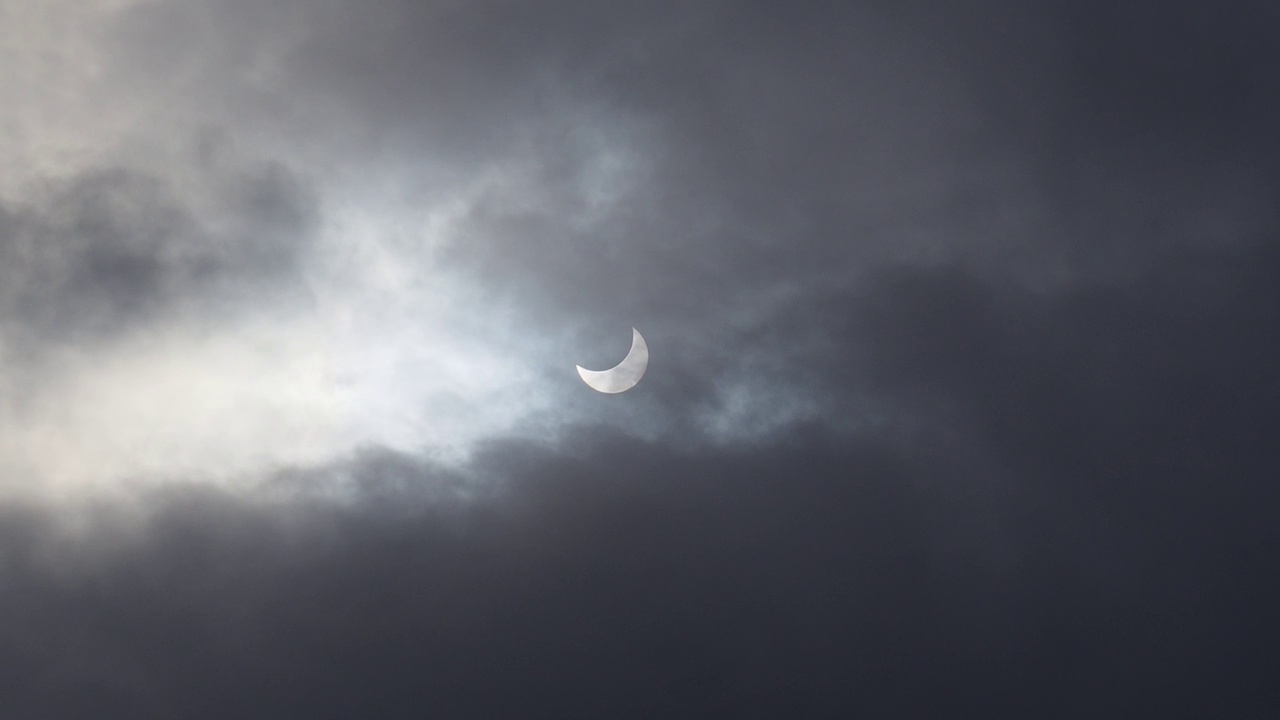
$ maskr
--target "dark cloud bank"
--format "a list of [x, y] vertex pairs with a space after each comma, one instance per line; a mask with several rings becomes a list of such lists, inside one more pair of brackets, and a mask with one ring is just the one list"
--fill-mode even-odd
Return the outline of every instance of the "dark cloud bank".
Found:
[[[601, 290], [558, 274], [576, 248], [546, 243], [512, 265], [490, 263], [482, 234], [451, 259], [549, 314], [606, 295], [698, 333], [688, 307], [793, 276], [799, 288], [733, 327], [719, 353], [753, 355], [755, 369], [796, 368], [791, 378], [829, 410], [751, 442], [647, 439], [584, 426], [547, 445], [495, 438], [462, 470], [375, 449], [329, 468], [289, 470], [252, 498], [198, 486], [145, 492], [143, 518], [111, 504], [71, 531], [55, 512], [10, 505], [0, 515], [0, 710], [9, 718], [940, 717], [966, 711], [999, 717], [1264, 717], [1276, 712], [1277, 503], [1280, 472], [1280, 224], [1276, 220], [1276, 14], [1269, 4], [1168, 5], [1141, 16], [1100, 3], [1049, 4], [1036, 11], [982, 3], [851, 17], [822, 2], [792, 9], [702, 5], [687, 34], [664, 34], [640, 17], [634, 42], [665, 40], [608, 78], [623, 101], [662, 120], [666, 152], [644, 200], [674, 227], [691, 192], [727, 224], [762, 228], [760, 244], [733, 244], [712, 232], [687, 249], [619, 246], [673, 284], [648, 297], [645, 283]], [[915, 169], [990, 162], [990, 172], [911, 191], [866, 174], [843, 103], [841, 76], [873, 77], [854, 20], [904, 44], [877, 100], [902, 127], [891, 137]], [[683, 365], [635, 390], [678, 420], [706, 396], [709, 379]], [[378, 56], [406, 78], [415, 72], [407, 3], [371, 4], [391, 38]], [[957, 129], [901, 88], [962, 83], [981, 123]], [[494, 4], [462, 26], [544, 57]], [[583, 63], [605, 50], [570, 33], [553, 13], [535, 23]], [[334, 476], [355, 478], [355, 499], [324, 501], [318, 489]], [[370, 84], [365, 102], [396, 124], [403, 110]], [[594, 36], [620, 42], [629, 35], [596, 13]], [[911, 73], [910, 57], [937, 56], [949, 70]], [[726, 260], [703, 284], [678, 259], [693, 267]], [[492, 64], [458, 73], [482, 86]], [[857, 210], [873, 190], [889, 211]], [[934, 128], [948, 134], [939, 146], [918, 147]], [[349, 74], [365, 66], [329, 54]]]
[[919, 716], [970, 708], [1007, 716], [1258, 714], [1271, 705], [1269, 662], [1277, 636], [1268, 614], [1280, 597], [1274, 577], [1275, 403], [1272, 259], [1251, 271], [1191, 264], [1187, 274], [1233, 282], [1210, 313], [1159, 282], [1027, 304], [1021, 324], [1000, 322], [990, 288], [956, 275], [912, 274], [884, 287], [885, 310], [847, 309], [878, 349], [868, 370], [920, 412], [920, 427], [853, 438], [806, 425], [753, 445], [686, 451], [586, 429], [556, 449], [502, 442], [483, 450], [466, 479], [403, 456], [372, 452], [337, 470], [359, 479], [359, 501], [341, 508], [305, 497], [324, 479], [297, 473], [280, 479], [275, 502], [248, 502], [213, 490], [187, 489], [160, 494], [144, 528], [105, 510], [87, 534], [63, 537], [49, 517], [11, 509], [5, 512], [3, 687], [6, 707], [24, 717], [388, 717], [493, 715], [515, 717]]

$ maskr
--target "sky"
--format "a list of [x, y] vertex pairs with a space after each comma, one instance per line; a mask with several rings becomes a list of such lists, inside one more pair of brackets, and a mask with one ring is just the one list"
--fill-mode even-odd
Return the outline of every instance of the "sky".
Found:
[[[1280, 711], [1274, 680], [1280, 600], [1280, 375], [1280, 9], [1272, 2], [933, 1], [565, 0], [0, 0], [0, 716], [18, 718], [580, 718], [1269, 717]], [[612, 367], [629, 349], [633, 327], [647, 339], [651, 363], [637, 387], [614, 396], [591, 391], [574, 369]]]

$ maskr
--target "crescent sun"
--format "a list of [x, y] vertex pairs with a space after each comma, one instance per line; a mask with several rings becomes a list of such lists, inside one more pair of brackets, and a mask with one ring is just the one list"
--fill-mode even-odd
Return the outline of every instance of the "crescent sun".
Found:
[[620, 363], [611, 369], [600, 371], [591, 371], [577, 365], [577, 370], [583, 381], [594, 390], [604, 393], [614, 394], [629, 390], [638, 383], [646, 371], [649, 355], [647, 344], [639, 332], [633, 327], [633, 339], [630, 351]]

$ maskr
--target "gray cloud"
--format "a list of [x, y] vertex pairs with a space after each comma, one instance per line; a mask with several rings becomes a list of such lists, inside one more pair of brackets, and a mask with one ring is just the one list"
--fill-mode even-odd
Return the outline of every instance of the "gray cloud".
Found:
[[[97, 342], [143, 326], [183, 320], [231, 322], [238, 311], [264, 303], [297, 302], [307, 294], [299, 262], [314, 239], [316, 209], [304, 186], [281, 167], [198, 167], [201, 197], [183, 198], [173, 180], [122, 167], [93, 170], [51, 187], [40, 197], [9, 208], [4, 215], [2, 257], [5, 316], [11, 329], [29, 342]], [[222, 227], [210, 227], [208, 210], [218, 213]]]
[[[1058, 716], [1138, 705], [1180, 715], [1210, 711], [1226, 693], [1241, 712], [1262, 711], [1269, 630], [1252, 622], [1275, 602], [1275, 588], [1264, 583], [1276, 463], [1273, 368], [1280, 349], [1266, 333], [1274, 253], [1267, 250], [1232, 261], [1193, 258], [1130, 286], [1039, 298], [956, 273], [899, 272], [850, 304], [848, 329], [834, 355], [873, 373], [877, 390], [924, 422], [855, 438], [812, 426], [792, 427], [764, 443], [692, 450], [583, 427], [556, 447], [495, 441], [461, 474], [411, 456], [375, 451], [323, 472], [357, 479], [342, 501], [322, 500], [323, 478], [303, 473], [280, 478], [266, 503], [198, 487], [152, 496], [145, 524], [101, 510], [87, 532], [68, 540], [45, 516], [13, 512], [3, 522], [9, 550], [2, 596], [8, 618], [9, 708], [30, 716], [61, 717], [93, 709], [99, 717], [344, 715], [352, 712], [583, 716], [842, 714], [853, 706], [878, 715], [983, 706], [997, 693], [1011, 712]], [[1177, 299], [1191, 271], [1213, 290]]]
[[[1013, 717], [1264, 715], [1275, 703], [1264, 673], [1275, 644], [1275, 544], [1278, 260], [1275, 11], [1266, 3], [1168, 4], [1148, 13], [1093, 2], [771, 6], [748, 3], [178, 3], [139, 2], [93, 35], [101, 87], [146, 119], [116, 136], [94, 170], [75, 169], [0, 205], [0, 286], [6, 348], [115, 348], [101, 377], [28, 363], [52, 400], [29, 399], [36, 430], [0, 439], [0, 458], [65, 458], [136, 481], [138, 489], [72, 503], [6, 502], [0, 517], [0, 710], [16, 717], [571, 717], [932, 716], [967, 708]], [[572, 365], [605, 366], [622, 355], [633, 324], [648, 337], [654, 361], [636, 390], [604, 401], [578, 386]], [[471, 424], [462, 459], [442, 457], [440, 435]], [[159, 352], [132, 337], [180, 328]], [[308, 423], [344, 403], [337, 433]], [[245, 487], [217, 483], [226, 455]], [[4, 402], [32, 393], [7, 373]], [[314, 366], [340, 366], [348, 392]], [[134, 391], [168, 377], [150, 401]]]

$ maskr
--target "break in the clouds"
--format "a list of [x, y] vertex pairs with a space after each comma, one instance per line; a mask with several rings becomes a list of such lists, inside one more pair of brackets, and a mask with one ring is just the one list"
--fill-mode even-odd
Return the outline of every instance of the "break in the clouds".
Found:
[[[1275, 663], [1277, 418], [1280, 63], [1277, 10], [1261, 2], [1120, 7], [1107, 3], [416, 2], [0, 0], [0, 684], [5, 717], [931, 717], [969, 709], [1006, 717], [1267, 716], [1276, 707], [1265, 670]], [[614, 397], [591, 392], [573, 367], [607, 368], [625, 355], [633, 326], [647, 339], [652, 358], [639, 385]]]

